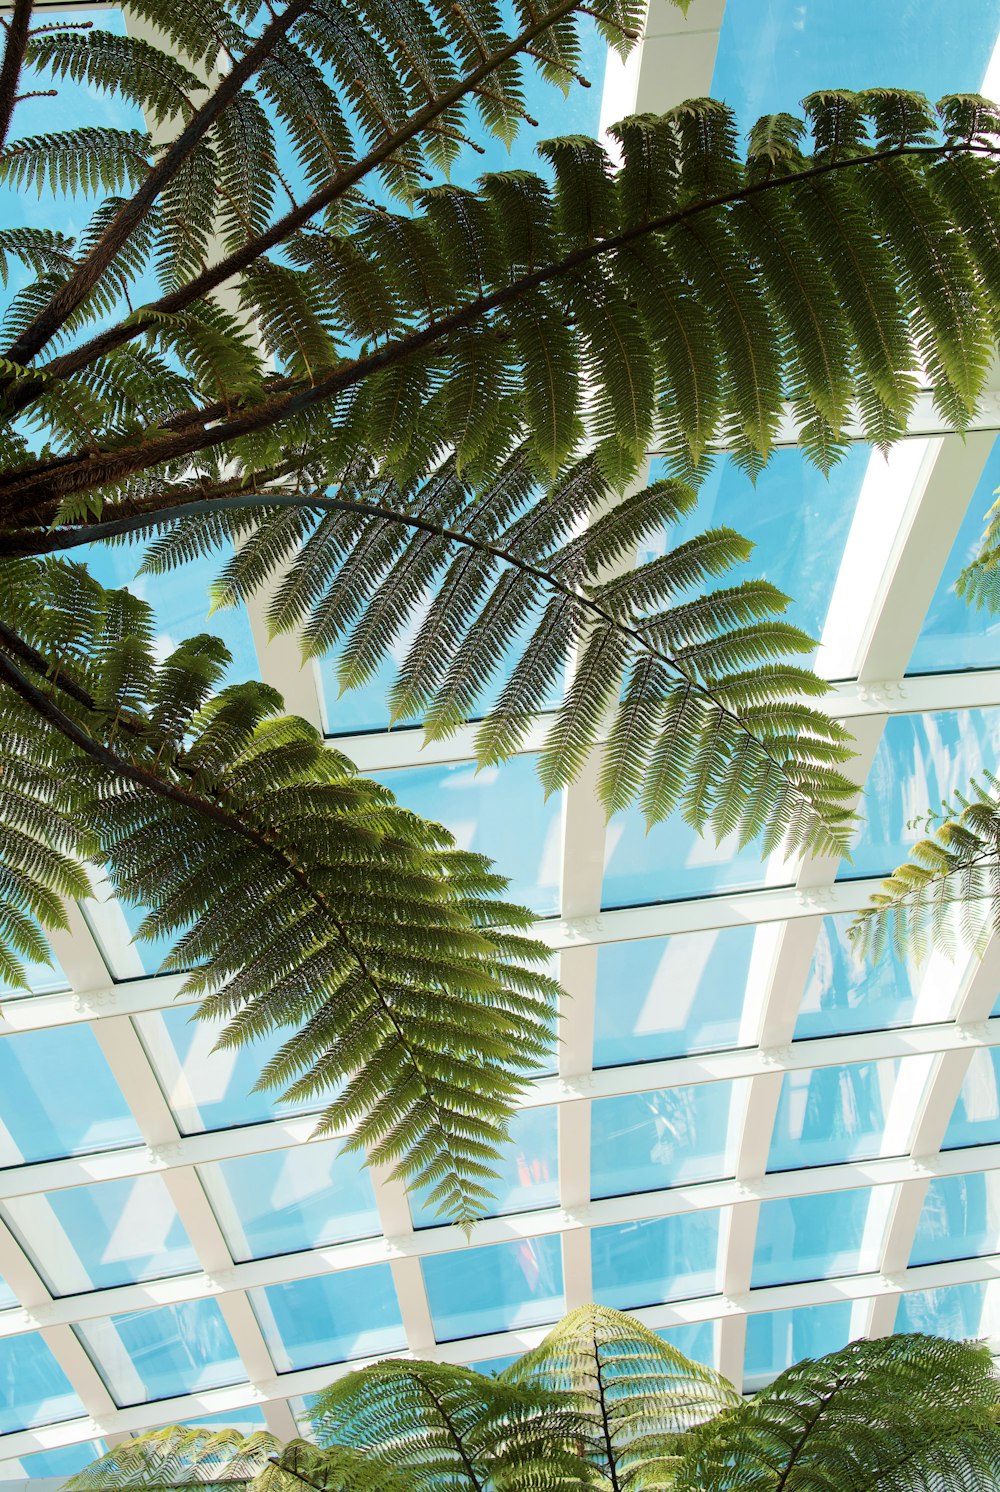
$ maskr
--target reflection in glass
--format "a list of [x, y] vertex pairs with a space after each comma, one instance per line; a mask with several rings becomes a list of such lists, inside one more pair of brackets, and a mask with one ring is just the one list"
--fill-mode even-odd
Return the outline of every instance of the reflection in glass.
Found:
[[289, 1117], [308, 1110], [306, 1106], [280, 1103], [278, 1091], [254, 1091], [255, 1084], [269, 1059], [278, 1050], [288, 1033], [278, 1030], [263, 1039], [239, 1048], [214, 1049], [224, 1024], [220, 1021], [196, 1019], [193, 1006], [177, 1006], [140, 1015], [133, 1019], [181, 1133], [189, 1134]]
[[75, 1328], [119, 1407], [241, 1382], [247, 1376], [216, 1300], [205, 1299], [136, 1311], [86, 1322]]
[[662, 1059], [694, 1052], [725, 1049], [737, 1045], [745, 985], [754, 942], [754, 928], [746, 926], [600, 945], [598, 952], [594, 1049], [595, 1068]]
[[[492, 1196], [488, 1214], [492, 1216], [556, 1206], [559, 1201], [557, 1124], [558, 1112], [555, 1106], [521, 1109], [515, 1113], [510, 1124], [510, 1139], [503, 1147], [499, 1161], [492, 1163], [500, 1175], [488, 1182]], [[444, 1225], [450, 1218], [436, 1214], [436, 1208], [425, 1201], [425, 1193], [410, 1191], [409, 1204], [414, 1227], [423, 1228]]]
[[973, 1053], [942, 1144], [943, 1150], [1000, 1141], [1000, 1048], [978, 1048]]
[[115, 1180], [11, 1198], [2, 1209], [51, 1290], [59, 1296], [199, 1270], [200, 1264], [163, 1179], [157, 1175]]
[[591, 1197], [597, 1198], [652, 1190], [722, 1177], [729, 1171], [726, 1152], [732, 1082], [711, 1082], [598, 1099], [591, 1104]]
[[934, 1178], [928, 1187], [909, 1261], [911, 1266], [993, 1253], [1000, 1250], [1000, 1173], [988, 1171], [961, 1176]]
[[920, 982], [920, 971], [914, 959], [901, 959], [893, 947], [886, 948], [876, 960], [857, 956], [846, 934], [852, 915], [825, 916], [819, 933], [794, 1034], [796, 1040], [874, 1030], [911, 1023]]
[[877, 1256], [863, 1257], [862, 1248], [872, 1191], [870, 1187], [846, 1191], [763, 1201], [760, 1208], [751, 1281], [751, 1288], [818, 1279], [877, 1268]]
[[405, 1347], [406, 1342], [390, 1266], [386, 1263], [302, 1279], [248, 1291], [277, 1370], [282, 1372], [395, 1351]]
[[540, 915], [554, 915], [559, 912], [562, 815], [562, 794], [545, 797], [532, 755], [519, 755], [498, 767], [477, 768], [474, 762], [464, 762], [399, 769], [378, 774], [402, 805], [450, 830], [460, 848], [484, 854], [495, 860], [499, 871], [511, 880], [506, 899], [527, 906]]
[[897, 1059], [788, 1072], [784, 1074], [768, 1163], [769, 1172], [872, 1158], [880, 1153], [885, 1122], [899, 1066]]
[[4, 1096], [3, 1120], [0, 1124], [0, 1165], [8, 1166], [142, 1142], [138, 1127], [91, 1030], [83, 1023], [5, 1036], [0, 1042], [0, 1089]]
[[38, 1331], [0, 1338], [0, 1433], [4, 1434], [45, 1423], [79, 1417], [85, 1413], [84, 1407]]
[[591, 1235], [594, 1299], [599, 1303], [627, 1311], [654, 1304], [711, 1293], [718, 1288], [717, 1256], [720, 1215], [717, 1210], [695, 1211], [646, 1221], [594, 1228]]
[[970, 778], [980, 777], [985, 767], [994, 771], [1000, 758], [1000, 707], [890, 716], [865, 785], [862, 811], [864, 819], [850, 859], [842, 861], [840, 878], [886, 875], [905, 859], [912, 845], [927, 833], [924, 821], [928, 812], [939, 810], [943, 799], [951, 803], [957, 791], [968, 789]]
[[17, 1298], [15, 1294], [4, 1279], [0, 1276], [0, 1309], [7, 1308], [18, 1304]]
[[906, 672], [912, 674], [930, 673], [1000, 666], [1000, 618], [970, 605], [956, 593], [955, 584], [960, 573], [978, 554], [988, 511], [996, 500], [996, 491], [1000, 484], [1000, 442], [999, 438], [994, 443], [982, 475], [971, 497], [966, 514], [930, 605]]
[[941, 1336], [956, 1340], [976, 1338], [989, 1332], [996, 1315], [996, 1296], [990, 1296], [988, 1282], [975, 1282], [921, 1291], [907, 1292], [901, 1295], [894, 1328], [896, 1333], [915, 1332]]
[[241, 1261], [309, 1249], [347, 1240], [376, 1236], [381, 1230], [370, 1175], [361, 1156], [346, 1151], [339, 1140], [233, 1158], [199, 1167], [199, 1172], [220, 1222], [234, 1260]]
[[108, 1448], [104, 1442], [95, 1440], [58, 1447], [21, 1456], [18, 1460], [0, 1465], [0, 1479], [11, 1479], [25, 1477], [31, 1479], [71, 1477], [83, 1470], [93, 1461], [105, 1454]]
[[759, 847], [752, 844], [740, 849], [735, 836], [729, 835], [718, 845], [710, 834], [702, 837], [676, 814], [648, 830], [642, 813], [635, 805], [611, 819], [607, 829], [602, 900], [602, 909], [651, 904], [758, 888], [767, 884], [767, 864], [762, 860]]
[[851, 1319], [851, 1302], [838, 1302], [774, 1312], [753, 1313], [748, 1317], [745, 1349], [744, 1390], [752, 1390], [762, 1387], [786, 1369], [806, 1358], [815, 1359], [846, 1346], [850, 1337]]
[[422, 1258], [421, 1265], [436, 1338], [440, 1342], [557, 1321], [565, 1313], [560, 1237], [542, 1236]]

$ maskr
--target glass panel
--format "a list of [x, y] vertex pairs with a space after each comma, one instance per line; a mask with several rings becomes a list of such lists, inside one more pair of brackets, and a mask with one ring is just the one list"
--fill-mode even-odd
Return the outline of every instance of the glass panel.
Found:
[[598, 950], [594, 1050], [594, 1067], [663, 1059], [692, 1052], [716, 1050], [737, 1046], [745, 985], [754, 942], [753, 927], [737, 927], [602, 945]]
[[753, 889], [767, 885], [767, 864], [762, 860], [759, 847], [752, 844], [740, 849], [734, 836], [728, 836], [718, 845], [712, 837], [702, 837], [676, 814], [648, 830], [641, 811], [634, 806], [612, 818], [607, 828], [602, 901], [603, 909], [689, 899], [735, 891]]
[[958, 1340], [976, 1338], [987, 1333], [995, 1323], [997, 1297], [990, 1290], [986, 1281], [904, 1293], [900, 1298], [894, 1329], [896, 1333], [916, 1332], [936, 1335]]
[[717, 1369], [717, 1357], [714, 1324], [711, 1320], [658, 1330], [656, 1334], [687, 1357], [710, 1368]]
[[113, 980], [122, 981], [142, 978], [159, 973], [175, 942], [175, 936], [162, 934], [150, 940], [140, 940], [136, 936], [148, 912], [147, 907], [117, 898], [106, 881], [98, 885], [98, 895], [81, 904], [84, 917]]
[[87, 1026], [79, 1024], [6, 1036], [0, 1042], [0, 1090], [4, 1095], [3, 1119], [0, 1123], [0, 1165], [12, 1165], [142, 1142], [140, 1132], [94, 1036]]
[[22, 997], [28, 994], [43, 994], [67, 990], [70, 986], [65, 974], [54, 954], [50, 952], [50, 964], [44, 964], [21, 958], [27, 989], [10, 983], [4, 974], [0, 973], [0, 993], [5, 1001]]
[[724, 98], [738, 111], [740, 130], [748, 129], [760, 113], [782, 111], [800, 112], [799, 101], [805, 94], [831, 85], [853, 89], [881, 86], [904, 87], [924, 92], [933, 100], [950, 91], [979, 90], [1000, 22], [999, 0], [894, 0], [889, 4], [872, 4], [870, 0], [844, 0], [836, 6], [803, 5], [802, 0], [728, 0], [711, 87], [712, 96]]
[[955, 583], [960, 573], [978, 554], [988, 511], [1000, 486], [1000, 440], [995, 440], [983, 473], [974, 491], [967, 511], [926, 616], [907, 669], [908, 675], [1000, 666], [1000, 618], [969, 605], [955, 592]]
[[51, 1290], [60, 1296], [198, 1270], [201, 1266], [162, 1177], [153, 1175], [112, 1181], [10, 1199], [3, 1208]]
[[75, 1328], [119, 1407], [240, 1382], [247, 1376], [216, 1300], [202, 1300], [146, 1309], [87, 1322]]
[[172, 1007], [132, 1018], [181, 1132], [189, 1134], [283, 1118], [307, 1111], [307, 1106], [279, 1103], [278, 1094], [252, 1091], [262, 1069], [284, 1040], [282, 1031], [242, 1048], [214, 1050], [223, 1022], [196, 1020], [193, 1007]]
[[718, 1178], [730, 1173], [726, 1151], [730, 1104], [734, 1085], [730, 1082], [711, 1082], [598, 1099], [591, 1104], [591, 1197], [596, 1198], [648, 1191], [692, 1182]]
[[7, 1433], [42, 1424], [79, 1417], [85, 1413], [83, 1405], [39, 1333], [31, 1332], [0, 1339], [0, 1433]]
[[9, 1307], [19, 1304], [15, 1294], [4, 1279], [0, 1277], [0, 1309]]
[[[488, 1183], [493, 1193], [490, 1216], [557, 1206], [559, 1201], [557, 1124], [557, 1110], [554, 1106], [519, 1110], [510, 1123], [510, 1141], [505, 1145], [497, 1168], [501, 1175]], [[437, 1215], [434, 1207], [426, 1204], [422, 1193], [412, 1192], [408, 1199], [415, 1228], [438, 1226], [449, 1219]]]
[[768, 1164], [769, 1172], [872, 1158], [880, 1154], [887, 1114], [899, 1068], [897, 1059], [784, 1073]]
[[474, 1371], [478, 1372], [485, 1376], [497, 1376], [519, 1360], [519, 1354], [514, 1354], [507, 1356], [502, 1356], [469, 1363], [468, 1367]]
[[[821, 635], [870, 456], [869, 446], [852, 446], [827, 478], [795, 448], [776, 449], [766, 470], [753, 482], [731, 461], [722, 457], [700, 486], [697, 505], [682, 523], [671, 527], [660, 546], [648, 545], [640, 552], [640, 561], [647, 560], [711, 528], [730, 526], [754, 542], [754, 552], [742, 566], [726, 572], [726, 586], [750, 578], [765, 578], [792, 599], [784, 618], [818, 640]], [[665, 475], [665, 463], [653, 462], [650, 476], [654, 480]]]
[[18, 1461], [4, 1463], [0, 1470], [0, 1477], [7, 1479], [20, 1477], [35, 1478], [68, 1478], [83, 1470], [94, 1461], [106, 1453], [107, 1447], [103, 1441], [90, 1441], [82, 1443], [59, 1447], [22, 1456]]
[[649, 1305], [712, 1293], [719, 1288], [717, 1258], [720, 1215], [718, 1210], [685, 1213], [652, 1220], [594, 1228], [591, 1235], [594, 1300], [626, 1311]]
[[764, 1386], [789, 1367], [807, 1358], [815, 1359], [846, 1346], [850, 1338], [851, 1318], [851, 1302], [845, 1301], [782, 1311], [751, 1314], [747, 1320], [744, 1389], [751, 1390]]
[[420, 1260], [437, 1341], [441, 1342], [555, 1321], [565, 1313], [560, 1239], [556, 1236], [545, 1236], [426, 1257]]
[[240, 1261], [313, 1248], [348, 1240], [375, 1236], [382, 1232], [369, 1174], [362, 1157], [345, 1151], [340, 1142], [323, 1142], [286, 1150], [249, 1155], [199, 1167], [199, 1171], [221, 1224], [234, 1259]]
[[461, 848], [490, 856], [510, 882], [507, 899], [527, 906], [540, 915], [555, 915], [559, 912], [562, 815], [562, 794], [554, 794], [546, 801], [532, 755], [519, 755], [499, 767], [485, 767], [478, 771], [474, 763], [464, 762], [399, 769], [380, 774], [381, 779], [404, 806], [426, 818], [446, 825]]
[[862, 1251], [872, 1188], [860, 1188], [855, 1190], [764, 1201], [760, 1209], [751, 1281], [751, 1288], [818, 1279], [877, 1268], [878, 1261], [874, 1251]]
[[825, 917], [819, 933], [794, 1034], [797, 1040], [911, 1024], [921, 981], [921, 971], [914, 958], [902, 959], [892, 947], [885, 949], [877, 961], [857, 957], [846, 934], [852, 919], [850, 915]]
[[1000, 758], [1000, 708], [890, 716], [865, 785], [863, 812], [865, 820], [849, 861], [843, 860], [839, 878], [886, 875], [905, 859], [912, 844], [927, 835], [922, 819], [967, 786], [987, 768], [994, 770]]
[[366, 1356], [376, 1356], [405, 1348], [406, 1341], [389, 1264], [331, 1273], [248, 1291], [279, 1373]]
[[208, 1428], [214, 1430], [229, 1428], [235, 1429], [244, 1434], [251, 1434], [266, 1427], [266, 1419], [263, 1411], [259, 1406], [250, 1405], [212, 1414], [207, 1414], [183, 1421], [186, 1428]]
[[1000, 1250], [1000, 1173], [989, 1171], [967, 1175], [933, 1179], [928, 1187], [909, 1262], [911, 1266], [993, 1253]]
[[943, 1150], [1000, 1141], [1000, 1048], [981, 1048], [974, 1051], [942, 1144]]

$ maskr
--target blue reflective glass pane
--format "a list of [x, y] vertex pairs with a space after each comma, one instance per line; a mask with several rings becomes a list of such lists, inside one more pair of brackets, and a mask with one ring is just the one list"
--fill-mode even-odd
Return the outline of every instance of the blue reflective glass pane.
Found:
[[485, 1376], [497, 1376], [520, 1359], [518, 1354], [507, 1355], [469, 1363], [467, 1367]]
[[78, 1417], [85, 1413], [83, 1405], [39, 1333], [31, 1332], [0, 1339], [0, 1433], [8, 1433], [32, 1426]]
[[731, 1173], [726, 1151], [732, 1082], [712, 1082], [599, 1099], [591, 1104], [591, 1197], [595, 1198], [660, 1189], [695, 1181], [715, 1179]]
[[1000, 1173], [990, 1171], [961, 1176], [934, 1178], [928, 1187], [909, 1261], [911, 1266], [993, 1253], [1000, 1250]]
[[788, 1072], [784, 1075], [768, 1163], [769, 1172], [870, 1158], [879, 1155], [886, 1116], [899, 1062], [888, 1060]]
[[594, 1228], [591, 1235], [594, 1299], [599, 1303], [627, 1311], [644, 1306], [711, 1293], [718, 1288], [717, 1256], [720, 1214], [715, 1210], [681, 1214], [640, 1222]]
[[326, 1274], [249, 1291], [252, 1301], [278, 1372], [394, 1352], [407, 1345], [389, 1264]]
[[162, 1177], [154, 1175], [79, 1186], [48, 1193], [10, 1199], [4, 1210], [54, 1294], [65, 1295], [198, 1270], [201, 1266]]
[[[495, 1164], [500, 1176], [488, 1182], [492, 1195], [488, 1210], [490, 1216], [557, 1206], [559, 1201], [558, 1168], [557, 1111], [554, 1106], [519, 1110], [510, 1122], [510, 1139], [503, 1147], [500, 1160]], [[409, 1196], [410, 1209], [415, 1228], [423, 1228], [442, 1225], [450, 1220], [437, 1214], [436, 1208], [425, 1201], [425, 1193], [411, 1192]]]
[[347, 1240], [375, 1236], [381, 1229], [369, 1173], [361, 1157], [345, 1151], [340, 1142], [324, 1142], [286, 1150], [247, 1155], [198, 1168], [235, 1260], [239, 1261], [313, 1248]]
[[1000, 1141], [1000, 1048], [979, 1048], [973, 1054], [943, 1141], [942, 1148], [949, 1149]]
[[983, 473], [975, 489], [922, 627], [907, 669], [907, 674], [915, 674], [1000, 666], [1000, 618], [971, 606], [955, 592], [955, 584], [961, 571], [974, 559], [979, 550], [988, 511], [996, 499], [996, 490], [1000, 485], [1000, 440], [995, 440]]
[[87, 546], [83, 556], [93, 577], [107, 588], [125, 588], [152, 606], [155, 618], [154, 648], [157, 658], [164, 658], [188, 637], [206, 633], [220, 637], [233, 657], [222, 682], [233, 683], [260, 676], [249, 619], [244, 606], [212, 612], [210, 589], [230, 555], [225, 551], [193, 559], [166, 575], [137, 574], [147, 547], [147, 541], [131, 539], [116, 545], [98, 544]]
[[214, 1050], [223, 1023], [194, 1019], [194, 1007], [177, 1006], [133, 1018], [181, 1132], [187, 1134], [261, 1122], [307, 1111], [318, 1104], [282, 1104], [277, 1093], [252, 1091], [261, 1071], [288, 1034], [280, 1030], [245, 1047]]
[[248, 1435], [266, 1428], [266, 1419], [263, 1411], [258, 1405], [243, 1406], [217, 1413], [203, 1415], [183, 1421], [185, 1428], [207, 1428], [213, 1431], [231, 1428]]
[[17, 1304], [17, 1298], [15, 1294], [4, 1279], [0, 1277], [0, 1309], [8, 1307]]
[[4, 974], [0, 972], [0, 995], [6, 1001], [30, 994], [43, 994], [66, 990], [70, 987], [65, 973], [54, 954], [50, 952], [50, 963], [37, 963], [24, 957], [20, 959], [27, 988], [20, 985], [14, 985]]
[[605, 909], [687, 899], [765, 886], [768, 872], [759, 849], [752, 844], [740, 849], [733, 835], [716, 844], [712, 836], [701, 836], [676, 814], [648, 830], [640, 809], [634, 806], [613, 817], [607, 830], [601, 907]]
[[877, 960], [859, 957], [850, 944], [847, 933], [851, 916], [828, 916], [822, 922], [793, 1036], [797, 1040], [905, 1025], [912, 1021], [921, 974], [914, 959], [902, 959], [893, 947], [884, 949]]
[[142, 1142], [140, 1132], [91, 1030], [80, 1024], [4, 1036], [0, 1041], [0, 1090], [4, 1094], [3, 1125], [0, 1129], [0, 1164], [11, 1165]]
[[906, 858], [911, 845], [927, 835], [919, 816], [940, 808], [941, 800], [952, 801], [956, 792], [968, 789], [970, 778], [980, 776], [984, 768], [994, 770], [1000, 758], [1000, 709], [992, 708], [889, 717], [865, 786], [862, 810], [864, 821], [850, 860], [843, 860], [839, 878], [887, 874]]
[[242, 1381], [247, 1376], [216, 1300], [201, 1300], [145, 1309], [88, 1322], [75, 1328], [116, 1401], [121, 1406], [185, 1394]]
[[754, 941], [753, 927], [735, 927], [675, 936], [601, 945], [598, 951], [594, 1048], [595, 1068], [668, 1058], [693, 1052], [723, 1049], [737, 1045], [746, 979]]
[[692, 1360], [710, 1368], [717, 1369], [717, 1359], [714, 1324], [711, 1320], [658, 1330], [657, 1334], [666, 1342]]
[[782, 1311], [755, 1313], [747, 1318], [744, 1389], [760, 1388], [793, 1365], [807, 1358], [815, 1359], [846, 1346], [850, 1337], [851, 1319], [851, 1303], [846, 1301]]
[[[793, 599], [784, 617], [819, 641], [871, 452], [867, 446], [855, 445], [826, 477], [796, 448], [777, 449], [755, 484], [728, 458], [720, 459], [701, 485], [697, 504], [681, 523], [671, 527], [661, 546], [647, 545], [639, 555], [643, 561], [710, 528], [729, 527], [746, 536], [756, 546], [746, 563], [727, 572], [725, 584], [736, 584], [747, 578], [765, 578]], [[652, 479], [664, 475], [663, 463], [653, 462]]]
[[987, 1301], [987, 1282], [976, 1282], [922, 1291], [904, 1293], [900, 1298], [894, 1329], [896, 1333], [914, 1332], [940, 1336], [958, 1340], [978, 1337], [981, 1333], [984, 1309]]
[[106, 1453], [107, 1447], [103, 1441], [89, 1441], [20, 1456], [18, 1463], [23, 1470], [22, 1474], [31, 1479], [66, 1477], [74, 1476]]
[[877, 1261], [862, 1260], [862, 1248], [871, 1193], [870, 1187], [855, 1190], [764, 1201], [760, 1209], [751, 1281], [752, 1288], [789, 1283], [851, 1273], [875, 1266]]
[[546, 801], [537, 775], [535, 757], [521, 754], [499, 767], [487, 767], [477, 771], [475, 765], [467, 762], [400, 769], [381, 774], [381, 779], [403, 805], [427, 819], [441, 823], [452, 832], [460, 848], [485, 854], [496, 862], [498, 871], [509, 878], [508, 900], [526, 905], [541, 915], [555, 915], [559, 910], [562, 795], [554, 794]]
[[1000, 23], [1000, 0], [891, 0], [873, 5], [870, 0], [845, 0], [835, 6], [803, 4], [801, 0], [727, 0], [711, 90], [737, 110], [739, 130], [746, 131], [760, 114], [781, 111], [800, 112], [800, 99], [807, 93], [832, 86], [854, 89], [882, 86], [903, 87], [924, 92], [933, 100], [950, 91], [979, 91]]
[[556, 1236], [545, 1236], [423, 1257], [421, 1265], [437, 1341], [445, 1341], [556, 1321], [565, 1312], [560, 1239]]

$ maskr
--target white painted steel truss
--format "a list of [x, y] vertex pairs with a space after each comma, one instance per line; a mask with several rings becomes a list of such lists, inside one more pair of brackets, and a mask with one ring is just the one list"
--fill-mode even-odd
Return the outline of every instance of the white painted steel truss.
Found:
[[[1000, 982], [1000, 949], [991, 945], [984, 960], [941, 965], [918, 1026], [792, 1043], [806, 976], [824, 914], [855, 910], [866, 902], [872, 882], [837, 882], [833, 859], [775, 867], [768, 890], [602, 913], [604, 823], [594, 797], [593, 762], [564, 797], [561, 916], [537, 927], [557, 955], [565, 996], [558, 1076], [538, 1079], [525, 1102], [558, 1110], [559, 1206], [484, 1221], [468, 1242], [456, 1228], [414, 1231], [403, 1189], [381, 1172], [373, 1178], [382, 1232], [380, 1237], [245, 1263], [235, 1262], [195, 1168], [208, 1162], [310, 1144], [311, 1120], [299, 1118], [182, 1136], [132, 1018], [173, 1004], [182, 979], [154, 977], [112, 985], [89, 925], [74, 908], [70, 931], [52, 939], [72, 990], [9, 1001], [2, 1013], [0, 1036], [84, 1022], [93, 1033], [135, 1117], [143, 1144], [0, 1171], [0, 1202], [108, 1179], [160, 1174], [198, 1255], [197, 1272], [55, 1299], [11, 1230], [0, 1223], [0, 1271], [21, 1304], [0, 1312], [0, 1337], [38, 1330], [79, 1396], [87, 1417], [0, 1437], [0, 1456], [15, 1470], [17, 1456], [97, 1438], [113, 1442], [147, 1426], [260, 1405], [270, 1430], [286, 1438], [298, 1432], [290, 1399], [314, 1392], [356, 1362], [278, 1374], [246, 1291], [252, 1288], [385, 1261], [392, 1269], [410, 1354], [466, 1363], [518, 1352], [541, 1338], [544, 1328], [436, 1344], [419, 1262], [424, 1255], [543, 1235], [560, 1237], [567, 1309], [591, 1299], [590, 1229], [700, 1209], [721, 1209], [719, 1294], [636, 1311], [652, 1327], [715, 1322], [718, 1366], [740, 1385], [747, 1317], [756, 1312], [850, 1300], [854, 1335], [889, 1332], [900, 1292], [1000, 1278], [1000, 1255], [908, 1268], [911, 1246], [929, 1180], [1000, 1167], [1000, 1145], [941, 1152], [941, 1140], [973, 1052], [1000, 1044], [1000, 1023], [988, 1020]], [[1000, 671], [905, 679], [904, 670], [965, 509], [1000, 425], [1000, 387], [966, 440], [942, 434], [927, 400], [915, 411], [911, 440], [872, 467], [861, 496], [822, 641], [820, 661], [828, 677], [852, 680], [835, 687], [830, 712], [850, 721], [861, 754], [853, 769], [862, 784], [891, 715], [1000, 703]], [[737, 1050], [595, 1071], [592, 1066], [597, 953], [601, 944], [708, 928], [754, 925], [758, 944]], [[664, 1087], [735, 1080], [729, 1178], [593, 1202], [590, 1195], [590, 1107], [597, 1098]], [[244, 1383], [148, 1404], [118, 1408], [73, 1327], [110, 1314], [204, 1298], [217, 1299], [246, 1371]], [[766, 1174], [767, 1161], [782, 1075], [791, 1070], [892, 1057], [914, 1058], [890, 1113], [883, 1155], [868, 1162]], [[760, 1202], [863, 1186], [873, 1188], [875, 1231], [865, 1250], [877, 1267], [853, 1276], [749, 1291]], [[652, 0], [644, 45], [628, 64], [610, 63], [602, 111], [603, 125], [634, 109], [660, 109], [709, 89], [724, 0], [701, 0], [694, 29], [664, 0]], [[267, 640], [262, 598], [250, 614], [263, 679], [281, 688], [290, 708], [321, 725], [319, 693], [314, 670], [301, 667], [292, 639]], [[343, 745], [364, 771], [466, 759], [471, 731], [422, 749], [419, 731], [356, 737]], [[65, 9], [57, 0], [40, 0], [39, 9]]]

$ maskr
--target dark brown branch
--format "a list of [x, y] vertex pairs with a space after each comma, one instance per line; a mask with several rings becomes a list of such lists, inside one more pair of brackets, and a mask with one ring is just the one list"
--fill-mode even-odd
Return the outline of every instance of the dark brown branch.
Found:
[[480, 296], [454, 312], [341, 367], [316, 383], [256, 405], [242, 414], [225, 420], [226, 405], [211, 406], [200, 413], [206, 422], [218, 413], [218, 422], [191, 432], [173, 433], [144, 445], [95, 455], [64, 457], [30, 471], [0, 479], [0, 501], [9, 515], [32, 522], [39, 504], [98, 488], [169, 461], [180, 459], [271, 427], [357, 385], [375, 373], [400, 362], [538, 288], [649, 235], [667, 231], [704, 214], [763, 193], [798, 185], [827, 175], [905, 157], [938, 158], [962, 152], [996, 156], [997, 150], [971, 142], [951, 142], [935, 146], [904, 146], [841, 160], [823, 162], [806, 169], [750, 183], [718, 196], [696, 202], [577, 249], [560, 260], [525, 275], [489, 295]]
[[87, 296], [154, 202], [232, 100], [255, 74], [277, 44], [316, 0], [289, 0], [284, 13], [271, 22], [251, 48], [220, 81], [213, 94], [195, 114], [102, 235], [99, 241], [41, 312], [8, 349], [7, 359], [23, 365], [33, 359]]
[[28, 40], [33, 0], [15, 0], [11, 17], [6, 27], [6, 38], [3, 58], [0, 64], [0, 151], [6, 142], [18, 97], [18, 85]]
[[[339, 198], [461, 100], [501, 66], [527, 47], [529, 43], [579, 6], [579, 0], [558, 0], [557, 4], [450, 88], [442, 92], [360, 159], [246, 245], [146, 308], [153, 316], [145, 323], [140, 316], [108, 329], [72, 351], [52, 360], [44, 369], [48, 377], [69, 375], [117, 346], [142, 334], [161, 315], [179, 312], [239, 274]], [[7, 400], [10, 414], [26, 408], [39, 390], [27, 385]], [[25, 364], [35, 352], [19, 358], [13, 349], [6, 356]]]

